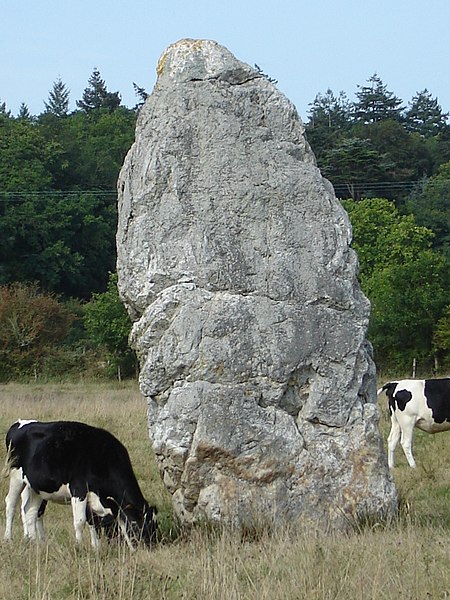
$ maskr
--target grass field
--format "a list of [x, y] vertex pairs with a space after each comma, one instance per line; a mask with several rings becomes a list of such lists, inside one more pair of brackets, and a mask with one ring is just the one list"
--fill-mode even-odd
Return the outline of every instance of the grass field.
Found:
[[[195, 530], [188, 534], [174, 530], [169, 501], [152, 458], [146, 430], [145, 406], [135, 384], [98, 384], [0, 385], [0, 432], [2, 440], [9, 425], [18, 418], [74, 419], [105, 427], [115, 434], [129, 449], [133, 465], [144, 495], [160, 509], [162, 542], [152, 550], [142, 549], [132, 552], [122, 544], [103, 544], [98, 552], [91, 549], [87, 530], [82, 547], [75, 547], [70, 508], [50, 504], [46, 513], [47, 542], [39, 544], [23, 541], [19, 514], [16, 518], [13, 543], [0, 542], [0, 600], [131, 599], [265, 600], [316, 599], [380, 600], [387, 599], [421, 600], [450, 598], [450, 434], [429, 435], [415, 431], [415, 456], [419, 468], [411, 471], [398, 448], [394, 473], [401, 501], [400, 517], [389, 526], [371, 525], [349, 534], [325, 534], [286, 528], [273, 534], [263, 533], [256, 539], [243, 539], [236, 533]], [[4, 498], [7, 488], [7, 479], [0, 480], [0, 526], [2, 536], [4, 527]], [[387, 413], [383, 397], [381, 427], [385, 439], [388, 431]], [[5, 450], [0, 439], [0, 460], [3, 465]]]

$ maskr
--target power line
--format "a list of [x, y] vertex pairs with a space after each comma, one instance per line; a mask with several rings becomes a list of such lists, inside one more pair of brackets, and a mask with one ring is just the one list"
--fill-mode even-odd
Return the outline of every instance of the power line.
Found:
[[[388, 193], [403, 192], [410, 192], [416, 190], [421, 191], [425, 188], [429, 190], [436, 187], [441, 187], [445, 180], [421, 179], [422, 180], [398, 182], [362, 182], [334, 183], [333, 186], [336, 194], [341, 195], [345, 193], [352, 193], [356, 192], [360, 195], [366, 192], [384, 192]], [[446, 181], [450, 187], [450, 180]]]
[[74, 197], [85, 195], [92, 195], [98, 197], [109, 198], [117, 198], [117, 191], [113, 190], [69, 190], [65, 191], [57, 190], [43, 190], [30, 192], [14, 191], [0, 191], [0, 202], [20, 202], [32, 199], [59, 198]]
[[[408, 191], [425, 187], [429, 188], [442, 185], [443, 180], [425, 179], [397, 182], [387, 181], [334, 183], [333, 186], [336, 193], [349, 192], [354, 189], [360, 193], [365, 190]], [[117, 198], [117, 190], [97, 190], [44, 190], [29, 192], [31, 191], [4, 191], [0, 190], [0, 202], [22, 201], [30, 199], [51, 197], [60, 198], [90, 194], [99, 197], [110, 198]]]

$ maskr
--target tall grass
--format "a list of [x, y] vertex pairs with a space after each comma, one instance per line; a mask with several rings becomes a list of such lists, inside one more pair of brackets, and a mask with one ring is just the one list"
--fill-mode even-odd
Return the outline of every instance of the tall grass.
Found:
[[[399, 450], [394, 474], [401, 499], [401, 513], [397, 521], [388, 526], [365, 526], [350, 534], [325, 534], [318, 531], [303, 531], [292, 525], [271, 533], [262, 531], [258, 538], [242, 537], [236, 532], [199, 529], [174, 535], [169, 498], [162, 484], [152, 457], [146, 429], [145, 405], [134, 384], [8, 385], [0, 387], [0, 432], [3, 437], [10, 424], [18, 418], [74, 419], [105, 427], [114, 433], [128, 447], [136, 474], [145, 496], [160, 509], [163, 539], [153, 550], [142, 549], [132, 552], [124, 545], [103, 543], [97, 552], [90, 547], [88, 533], [81, 547], [75, 546], [70, 508], [50, 504], [45, 515], [48, 541], [38, 544], [22, 540], [20, 518], [16, 518], [13, 543], [0, 542], [0, 600], [126, 599], [271, 600], [301, 599], [316, 600], [360, 599], [370, 600], [450, 598], [449, 558], [450, 554], [450, 436], [415, 433], [415, 452], [418, 468], [411, 471]], [[381, 424], [384, 437], [388, 432], [387, 414], [383, 403]], [[0, 482], [0, 494], [4, 499], [8, 481]], [[0, 525], [3, 534], [5, 509], [0, 508]], [[1, 443], [0, 460], [4, 459], [5, 451]]]

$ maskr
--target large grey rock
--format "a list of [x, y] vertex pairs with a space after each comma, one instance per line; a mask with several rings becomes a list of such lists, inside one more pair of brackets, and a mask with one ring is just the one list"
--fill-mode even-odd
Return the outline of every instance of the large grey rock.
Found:
[[185, 523], [206, 519], [239, 525], [297, 519], [340, 527], [353, 518], [369, 514], [392, 514], [396, 509], [396, 492], [387, 468], [377, 424], [375, 371], [366, 337], [370, 306], [357, 284], [357, 258], [350, 248], [351, 230], [348, 217], [317, 168], [294, 106], [266, 79], [214, 41], [183, 40], [169, 47], [158, 62], [158, 82], [139, 115], [135, 142], [127, 156], [119, 178], [118, 268], [120, 293], [135, 323], [130, 337], [141, 361], [140, 388], [147, 401], [150, 437], [177, 514]]

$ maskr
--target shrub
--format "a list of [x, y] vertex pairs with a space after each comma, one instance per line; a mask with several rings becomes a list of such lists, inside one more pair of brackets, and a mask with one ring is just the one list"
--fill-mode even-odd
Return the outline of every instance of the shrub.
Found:
[[55, 347], [59, 346], [65, 338], [74, 319], [74, 315], [63, 306], [53, 294], [42, 292], [36, 283], [28, 284], [16, 282], [8, 285], [0, 286], [0, 380], [5, 381], [19, 377], [28, 376], [39, 373], [48, 355], [54, 352]]

